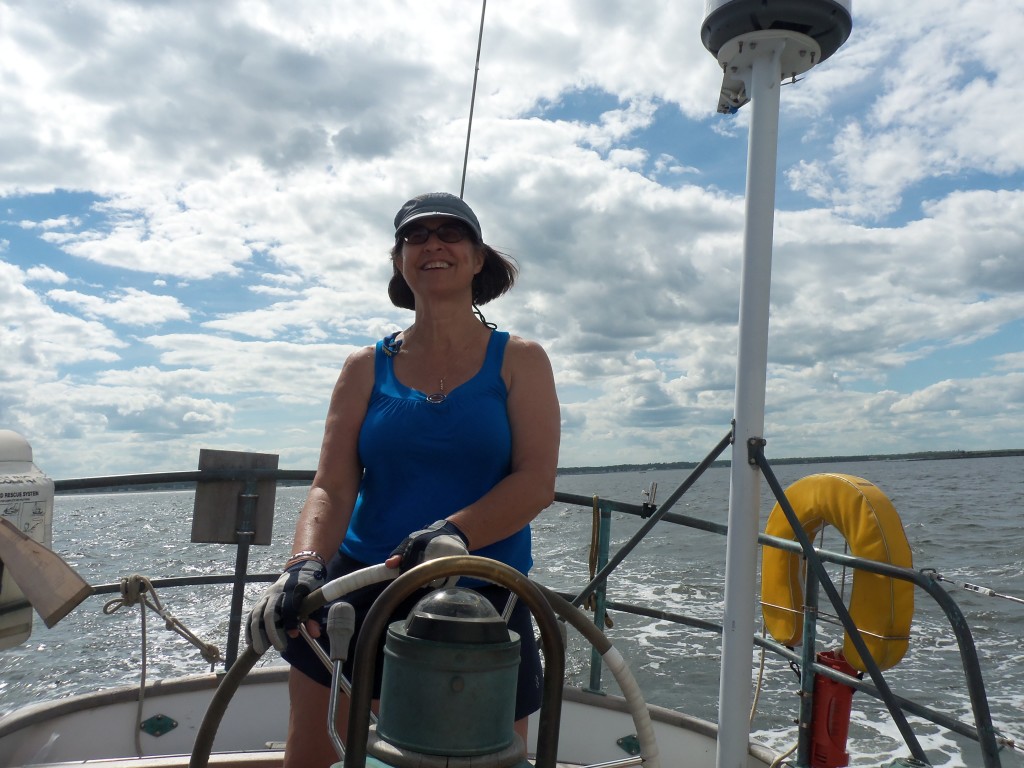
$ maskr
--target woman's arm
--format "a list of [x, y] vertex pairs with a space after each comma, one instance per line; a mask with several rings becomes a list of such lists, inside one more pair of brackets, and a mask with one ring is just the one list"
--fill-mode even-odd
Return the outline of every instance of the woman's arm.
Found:
[[317, 470], [310, 490], [297, 520], [292, 552], [316, 552], [326, 561], [330, 560], [339, 547], [346, 532], [358, 492], [363, 469], [358, 456], [358, 439], [374, 380], [374, 348], [368, 347], [354, 353], [346, 360], [332, 394]]
[[505, 538], [520, 530], [553, 501], [560, 435], [560, 414], [551, 365], [547, 355], [539, 344], [512, 336], [506, 347], [502, 373], [508, 390], [507, 407], [512, 439], [511, 472], [482, 498], [448, 517], [468, 537], [470, 550], [475, 550]]

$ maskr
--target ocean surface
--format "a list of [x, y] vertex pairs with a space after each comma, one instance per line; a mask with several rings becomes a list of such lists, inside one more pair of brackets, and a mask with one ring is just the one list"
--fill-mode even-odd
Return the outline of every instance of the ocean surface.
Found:
[[[1024, 604], [962, 588], [965, 582], [1024, 599], [1024, 457], [781, 465], [774, 469], [784, 487], [810, 473], [839, 472], [865, 477], [884, 491], [901, 515], [917, 568], [932, 568], [942, 577], [965, 613], [976, 640], [997, 732], [1019, 745], [1001, 753], [1006, 768], [1024, 768]], [[155, 578], [232, 572], [236, 555], [234, 546], [190, 543], [193, 496], [191, 490], [57, 496], [53, 547], [93, 585], [112, 583], [135, 572]], [[124, 608], [108, 616], [101, 610], [111, 596], [92, 596], [50, 631], [37, 619], [33, 635], [24, 646], [0, 652], [0, 714], [27, 703], [139, 681], [140, 639], [139, 608]], [[609, 599], [722, 621], [725, 538], [661, 522], [610, 578]], [[663, 621], [613, 612], [609, 635], [629, 663], [648, 701], [716, 721], [720, 638]], [[942, 615], [926, 595], [918, 591], [910, 651], [886, 676], [895, 693], [963, 718], [970, 710], [955, 642]], [[555, 503], [534, 521], [535, 579], [555, 589], [576, 593], [588, 580], [591, 510]], [[752, 738], [781, 751], [795, 743], [796, 675], [785, 662], [768, 659], [759, 689]], [[885, 710], [862, 694], [856, 694], [848, 745], [853, 766], [879, 766], [908, 753]], [[687, 477], [687, 470], [652, 471], [560, 476], [558, 491], [641, 503], [641, 492], [655, 482], [662, 501]], [[169, 589], [158, 592], [165, 608], [201, 637], [224, 647], [231, 588], [215, 586], [186, 590]], [[148, 620], [148, 679], [208, 670], [197, 651], [150, 614]], [[249, 572], [274, 572], [288, 554], [294, 520], [307, 489], [278, 488], [272, 545], [252, 548]], [[727, 521], [728, 469], [711, 468], [671, 511], [723, 523]], [[920, 739], [934, 766], [981, 766], [977, 745], [911, 717]], [[589, 681], [589, 649], [570, 637], [570, 681], [584, 687]], [[611, 549], [613, 553], [644, 523], [632, 516], [614, 514]], [[833, 530], [820, 545], [843, 552], [842, 538]], [[821, 648], [837, 647], [841, 639], [831, 630]], [[756, 685], [759, 653], [751, 659], [751, 685]], [[249, 606], [263, 587], [255, 584], [246, 591]], [[764, 483], [763, 518], [772, 509]], [[617, 692], [610, 674], [603, 674], [607, 690]], [[282, 663], [272, 652], [265, 663]]]

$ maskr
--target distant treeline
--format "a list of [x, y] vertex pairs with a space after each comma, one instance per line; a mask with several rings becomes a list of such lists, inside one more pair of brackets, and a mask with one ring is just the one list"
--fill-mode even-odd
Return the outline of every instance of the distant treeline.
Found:
[[[997, 450], [965, 451], [961, 450], [916, 452], [900, 454], [878, 454], [812, 457], [775, 458], [769, 457], [770, 464], [777, 465], [792, 464], [837, 463], [871, 461], [912, 461], [1024, 456], [1024, 449], [1004, 449]], [[696, 467], [699, 462], [681, 461], [680, 462], [627, 464], [586, 467], [566, 467], [558, 469], [558, 475], [598, 474], [633, 471], [691, 469]], [[712, 466], [725, 467], [731, 463], [727, 460], [715, 461]]]

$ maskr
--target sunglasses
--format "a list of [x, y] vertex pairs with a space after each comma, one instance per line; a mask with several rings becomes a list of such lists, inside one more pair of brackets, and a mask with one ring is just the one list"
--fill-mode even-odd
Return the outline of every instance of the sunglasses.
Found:
[[417, 245], [426, 243], [431, 234], [436, 234], [441, 241], [447, 243], [454, 243], [461, 242], [468, 234], [468, 230], [460, 223], [447, 222], [434, 228], [429, 228], [423, 225], [408, 226], [399, 236], [407, 244]]

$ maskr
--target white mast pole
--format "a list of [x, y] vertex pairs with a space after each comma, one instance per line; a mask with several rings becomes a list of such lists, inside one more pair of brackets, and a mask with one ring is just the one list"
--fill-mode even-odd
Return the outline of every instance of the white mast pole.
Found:
[[751, 120], [748, 145], [744, 243], [739, 316], [739, 342], [734, 406], [735, 424], [731, 468], [726, 561], [724, 621], [722, 647], [717, 768], [744, 768], [747, 764], [751, 694], [751, 640], [754, 630], [757, 541], [759, 526], [760, 474], [758, 468], [748, 462], [748, 444], [763, 437], [769, 312], [781, 71], [780, 58], [786, 43], [785, 38], [747, 42], [755, 51], [748, 70], [735, 73], [744, 83], [751, 102]]
[[718, 111], [734, 112], [750, 100], [751, 114], [748, 149], [733, 437], [726, 559], [717, 756], [716, 768], [744, 768], [748, 765], [752, 659], [756, 597], [757, 538], [760, 526], [760, 471], [751, 458], [751, 447], [763, 442], [769, 312], [781, 79], [787, 77], [795, 78], [835, 52], [849, 36], [852, 23], [849, 0], [804, 0], [800, 3], [769, 4], [759, 0], [706, 0], [701, 41], [716, 57], [724, 72]]

